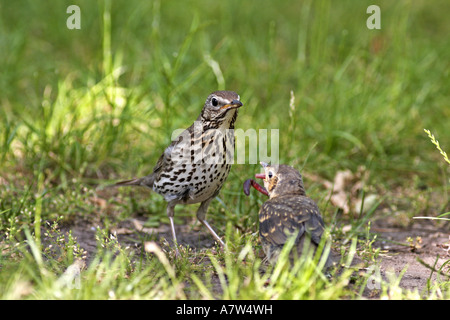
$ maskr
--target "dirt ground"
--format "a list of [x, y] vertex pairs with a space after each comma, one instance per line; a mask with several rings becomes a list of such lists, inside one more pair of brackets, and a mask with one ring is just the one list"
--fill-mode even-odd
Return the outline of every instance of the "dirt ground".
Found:
[[[406, 267], [406, 270], [400, 281], [400, 287], [410, 290], [418, 290], [419, 293], [425, 293], [427, 289], [427, 281], [431, 279], [431, 285], [439, 275], [431, 269], [439, 270], [444, 262], [450, 259], [449, 242], [450, 244], [450, 231], [446, 228], [436, 228], [432, 222], [417, 221], [411, 226], [407, 228], [397, 228], [387, 227], [380, 225], [375, 225], [370, 231], [377, 233], [379, 240], [375, 242], [375, 247], [381, 248], [382, 252], [380, 260], [380, 269], [382, 277], [386, 278], [386, 272], [394, 272], [398, 276]], [[444, 271], [449, 275], [449, 264], [445, 264]], [[412, 240], [408, 247], [403, 244], [409, 244], [408, 237]]]
[[[394, 228], [375, 223], [370, 230], [378, 235], [373, 247], [381, 249], [378, 264], [373, 266], [371, 272], [377, 272], [386, 282], [389, 277], [389, 272], [393, 272], [397, 276], [407, 268], [400, 281], [400, 287], [410, 290], [416, 290], [422, 295], [426, 294], [428, 280], [434, 281], [439, 276], [436, 271], [432, 272], [431, 266], [438, 271], [444, 262], [450, 259], [449, 245], [450, 241], [450, 231], [446, 228], [437, 229], [432, 221], [418, 221], [408, 228]], [[139, 241], [146, 237], [159, 242], [164, 238], [170, 241], [171, 237], [169, 225], [162, 225], [157, 228], [143, 228], [144, 220], [131, 219], [120, 223], [118, 227], [112, 231], [116, 233], [120, 243], [126, 246], [140, 247]], [[178, 225], [176, 230], [179, 243], [197, 250], [213, 247], [214, 243], [210, 236], [200, 228], [198, 230], [189, 225]], [[74, 225], [62, 227], [68, 231], [70, 229], [82, 248], [87, 251], [87, 265], [96, 252], [95, 226], [89, 224], [85, 221], [78, 221]], [[379, 297], [380, 292], [376, 277], [364, 292], [365, 297], [375, 299]], [[449, 264], [446, 264], [444, 270], [449, 273]], [[406, 240], [409, 236], [412, 240], [411, 244]]]

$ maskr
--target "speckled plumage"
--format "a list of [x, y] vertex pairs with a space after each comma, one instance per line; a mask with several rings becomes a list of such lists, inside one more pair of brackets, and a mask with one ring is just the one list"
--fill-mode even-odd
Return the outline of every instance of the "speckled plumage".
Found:
[[[301, 175], [298, 171], [291, 167], [286, 165], [277, 165], [271, 166], [264, 164], [265, 177], [264, 182], [264, 186], [268, 192], [269, 198], [262, 206], [259, 213], [259, 235], [263, 249], [269, 262], [275, 263], [284, 245], [291, 236], [295, 236], [295, 243], [290, 255], [291, 259], [301, 256], [305, 241], [309, 241], [315, 251], [321, 240], [324, 230], [324, 223], [318, 207], [314, 201], [306, 196]], [[325, 265], [327, 267], [332, 264], [332, 260], [329, 256]]]
[[206, 213], [210, 202], [219, 192], [229, 173], [234, 149], [234, 133], [228, 129], [233, 129], [238, 113], [238, 108], [242, 106], [239, 95], [231, 91], [216, 91], [209, 95], [197, 120], [190, 127], [185, 130], [167, 147], [155, 166], [151, 174], [142, 178], [124, 181], [117, 183], [118, 186], [135, 185], [148, 187], [162, 195], [168, 203], [167, 211], [171, 224], [173, 238], [176, 243], [176, 235], [173, 222], [174, 208], [176, 204], [188, 204], [201, 203], [197, 213], [197, 217], [201, 223], [205, 225], [214, 238], [223, 246], [223, 242], [205, 220]]

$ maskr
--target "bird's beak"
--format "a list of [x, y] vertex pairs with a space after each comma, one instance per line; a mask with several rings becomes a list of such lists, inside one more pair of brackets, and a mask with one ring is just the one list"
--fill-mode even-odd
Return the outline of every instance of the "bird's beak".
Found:
[[258, 173], [260, 174], [255, 174], [255, 178], [261, 179], [265, 179], [265, 173]]
[[[255, 178], [262, 179], [264, 180], [265, 178], [265, 173], [258, 173], [260, 174], [255, 174]], [[264, 162], [260, 162], [261, 166], [264, 168], [266, 168], [269, 164]]]
[[242, 102], [241, 102], [238, 100], [233, 100], [232, 102], [221, 107], [220, 109], [233, 109], [238, 108], [243, 106]]
[[261, 161], [260, 164], [263, 168], [267, 168], [265, 167], [269, 166], [269, 164]]

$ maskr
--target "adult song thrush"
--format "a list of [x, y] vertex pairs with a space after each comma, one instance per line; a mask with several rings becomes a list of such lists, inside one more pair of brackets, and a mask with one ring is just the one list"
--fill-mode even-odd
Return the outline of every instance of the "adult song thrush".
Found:
[[201, 203], [196, 214], [198, 219], [208, 230], [217, 242], [223, 247], [224, 243], [208, 223], [205, 218], [211, 200], [217, 196], [229, 173], [234, 152], [234, 135], [233, 131], [239, 108], [243, 106], [237, 93], [230, 91], [215, 91], [208, 96], [199, 116], [195, 122], [178, 136], [165, 150], [157, 162], [151, 174], [141, 178], [118, 182], [115, 186], [144, 186], [150, 188], [164, 197], [167, 202], [167, 212], [170, 222], [173, 240], [175, 245], [177, 244], [175, 228], [173, 219], [174, 213], [174, 207], [178, 204], [188, 204]]
[[[295, 236], [295, 243], [290, 255], [291, 260], [296, 257], [300, 257], [306, 241], [308, 241], [308, 247], [316, 251], [324, 231], [324, 223], [318, 207], [314, 201], [306, 196], [301, 174], [295, 169], [286, 165], [270, 165], [260, 162], [264, 169], [264, 173], [255, 175], [255, 177], [264, 179], [264, 188], [260, 187], [254, 180], [248, 179], [244, 185], [244, 192], [248, 195], [250, 185], [254, 186], [258, 191], [269, 196], [269, 198], [262, 206], [259, 212], [259, 234], [263, 249], [269, 262], [275, 264], [283, 247], [291, 236]], [[330, 253], [325, 264], [325, 268], [331, 266], [333, 262]]]

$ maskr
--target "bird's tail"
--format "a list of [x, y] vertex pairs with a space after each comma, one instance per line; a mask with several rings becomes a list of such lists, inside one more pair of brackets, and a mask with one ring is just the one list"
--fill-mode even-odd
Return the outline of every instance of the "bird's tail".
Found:
[[105, 186], [101, 186], [100, 189], [106, 189], [118, 187], [125, 186], [141, 186], [142, 178], [138, 178], [136, 179], [126, 180], [118, 182], [114, 184], [110, 184]]
[[143, 178], [138, 178], [136, 179], [126, 180], [118, 182], [110, 186], [138, 186], [142, 185]]
[[119, 187], [124, 186], [148, 186], [146, 185], [145, 184], [146, 181], [145, 180], [144, 178], [139, 178], [121, 181], [113, 184], [98, 186], [97, 189], [101, 190]]
[[152, 189], [154, 180], [154, 175], [153, 174], [139, 178], [121, 181], [117, 182], [118, 183], [107, 185], [106, 187], [102, 187], [105, 188], [117, 187], [126, 186], [140, 186], [147, 187]]

